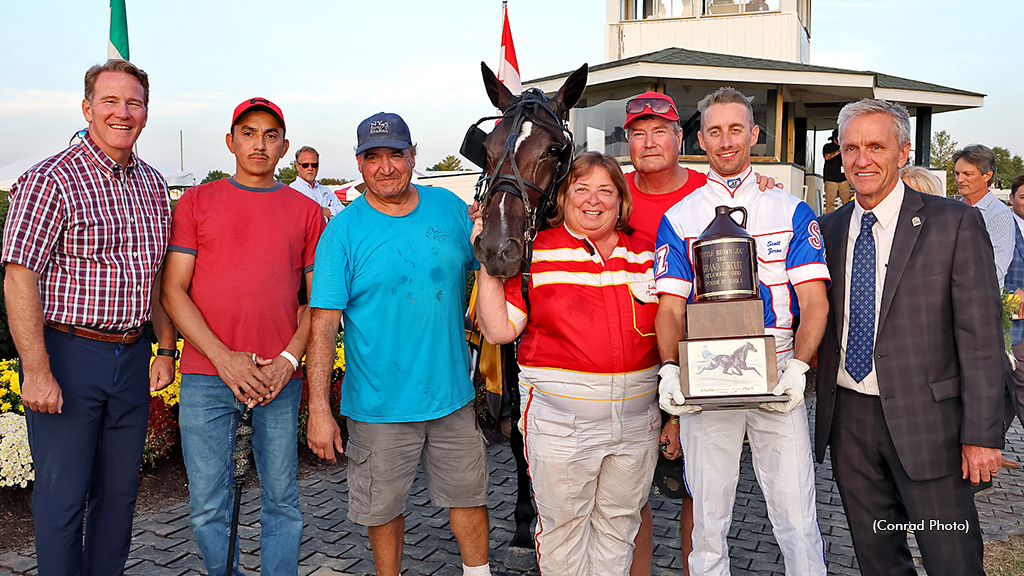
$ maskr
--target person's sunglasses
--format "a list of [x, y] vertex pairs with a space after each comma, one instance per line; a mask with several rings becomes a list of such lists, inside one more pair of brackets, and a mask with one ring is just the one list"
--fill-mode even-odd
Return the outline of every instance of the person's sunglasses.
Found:
[[320, 163], [316, 162], [310, 162], [308, 163], [299, 163], [298, 165], [305, 169], [313, 168], [314, 169], [318, 169]]
[[69, 140], [69, 146], [73, 144], [78, 141], [84, 140], [88, 132], [87, 128], [80, 130], [73, 134]]
[[627, 113], [632, 114], [637, 114], [643, 112], [646, 108], [650, 108], [651, 112], [658, 114], [664, 114], [669, 112], [670, 110], [678, 115], [674, 107], [668, 100], [659, 98], [637, 98], [627, 102]]

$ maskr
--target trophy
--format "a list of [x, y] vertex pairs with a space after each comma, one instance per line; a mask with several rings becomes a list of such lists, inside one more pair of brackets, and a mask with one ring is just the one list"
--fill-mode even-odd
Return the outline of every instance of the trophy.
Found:
[[[759, 295], [757, 268], [756, 241], [746, 230], [747, 213], [744, 207], [717, 206], [713, 220], [692, 245], [695, 302], [687, 305], [685, 337], [679, 344], [680, 385], [687, 403], [700, 405], [705, 409], [732, 409], [753, 407], [765, 401], [786, 401], [789, 397], [771, 395], [778, 380], [774, 337], [764, 334], [764, 307]], [[731, 217], [735, 212], [743, 215], [739, 224]]]

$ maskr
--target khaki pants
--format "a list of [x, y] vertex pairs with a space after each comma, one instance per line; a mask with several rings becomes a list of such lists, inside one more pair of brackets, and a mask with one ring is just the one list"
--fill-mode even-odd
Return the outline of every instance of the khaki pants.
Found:
[[828, 213], [835, 209], [835, 204], [837, 196], [837, 191], [843, 205], [850, 200], [851, 190], [849, 182], [844, 180], [843, 182], [824, 182], [825, 194], [825, 204], [823, 207], [823, 213]]
[[[635, 540], [640, 524], [640, 511], [647, 501], [657, 457], [660, 416], [652, 394], [620, 402], [601, 402], [553, 397], [521, 384], [524, 412], [519, 424], [523, 436], [538, 518], [535, 535], [539, 566], [542, 574], [564, 576], [629, 576]], [[577, 404], [581, 410], [564, 410], [571, 404]], [[603, 418], [591, 417], [601, 409], [605, 412]]]

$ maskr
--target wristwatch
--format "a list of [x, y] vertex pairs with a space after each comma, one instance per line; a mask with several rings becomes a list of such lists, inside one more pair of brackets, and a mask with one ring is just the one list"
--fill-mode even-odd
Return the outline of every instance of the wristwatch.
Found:
[[175, 348], [158, 348], [156, 352], [156, 356], [168, 356], [174, 358], [175, 360], [179, 359], [180, 355], [180, 351]]

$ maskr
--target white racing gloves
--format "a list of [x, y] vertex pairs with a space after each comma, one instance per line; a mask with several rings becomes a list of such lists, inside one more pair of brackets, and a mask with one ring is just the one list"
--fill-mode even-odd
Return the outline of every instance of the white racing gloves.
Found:
[[674, 363], [664, 363], [658, 372], [659, 380], [659, 404], [662, 410], [670, 414], [677, 416], [701, 412], [702, 408], [698, 405], [685, 404], [685, 398], [681, 390], [680, 381], [680, 367]]
[[787, 361], [785, 365], [777, 386], [772, 390], [772, 394], [779, 395], [785, 393], [789, 395], [789, 402], [766, 402], [759, 405], [760, 409], [770, 412], [788, 413], [803, 403], [806, 380], [805, 374], [809, 369], [808, 364], [794, 358]]

